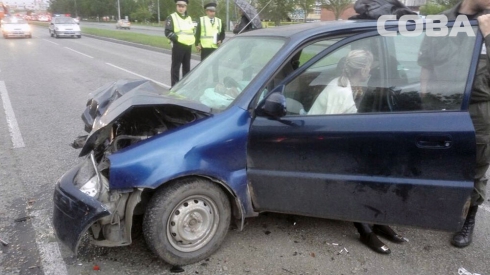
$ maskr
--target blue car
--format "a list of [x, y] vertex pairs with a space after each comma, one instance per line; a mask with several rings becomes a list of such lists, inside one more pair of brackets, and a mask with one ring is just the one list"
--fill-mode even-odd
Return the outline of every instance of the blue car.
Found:
[[[453, 36], [431, 36], [424, 30], [431, 25], [423, 22], [406, 22], [402, 29], [397, 21], [387, 23], [384, 29], [395, 35], [381, 35], [375, 21], [339, 21], [304, 24], [251, 31], [237, 36], [225, 43], [170, 90], [146, 80], [118, 80], [91, 93], [82, 117], [88, 135], [77, 139], [72, 146], [80, 149], [81, 162], [61, 177], [55, 186], [53, 222], [58, 238], [75, 252], [83, 235], [88, 232], [93, 244], [103, 246], [130, 246], [133, 217], [143, 215], [143, 231], [146, 242], [154, 253], [170, 264], [185, 265], [205, 259], [219, 248], [232, 222], [242, 231], [245, 219], [266, 211], [358, 222], [402, 225], [456, 232], [462, 227], [469, 206], [475, 162], [475, 134], [468, 110], [471, 89], [483, 41], [476, 22], [471, 22], [470, 31]], [[312, 106], [323, 106], [321, 102], [346, 74], [350, 54], [356, 50], [370, 53], [372, 57], [365, 79], [355, 87], [363, 96], [350, 111], [332, 112], [327, 109], [313, 112]], [[440, 47], [441, 62], [429, 64], [437, 78], [427, 79], [424, 74], [426, 60], [421, 60], [420, 49], [435, 41]], [[443, 45], [458, 45], [458, 54], [454, 55]]]

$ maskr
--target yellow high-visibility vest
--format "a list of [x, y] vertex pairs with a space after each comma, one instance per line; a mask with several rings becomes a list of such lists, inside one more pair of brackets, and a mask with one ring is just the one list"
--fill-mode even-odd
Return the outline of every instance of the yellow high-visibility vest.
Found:
[[185, 45], [192, 45], [195, 43], [194, 30], [194, 26], [192, 20], [190, 16], [187, 16], [186, 19], [182, 19], [177, 13], [172, 13], [171, 16], [173, 20], [174, 29], [174, 33], [178, 36], [177, 41]]
[[221, 28], [222, 24], [220, 19], [215, 17], [215, 21], [214, 24], [211, 24], [211, 20], [208, 16], [204, 16], [200, 18], [201, 31], [200, 42], [202, 47], [205, 48], [218, 48], [217, 41], [217, 37], [220, 32], [221, 32]]

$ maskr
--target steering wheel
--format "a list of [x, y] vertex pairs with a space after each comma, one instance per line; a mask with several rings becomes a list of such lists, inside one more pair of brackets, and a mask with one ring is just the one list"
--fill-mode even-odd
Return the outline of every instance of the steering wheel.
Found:
[[401, 91], [402, 90], [395, 90], [395, 87], [393, 86], [387, 89], [386, 95], [386, 99], [388, 107], [390, 112], [393, 112], [397, 110], [398, 106], [396, 98], [397, 96]]
[[239, 89], [239, 91], [243, 90], [243, 87], [233, 78], [229, 76], [227, 76], [223, 79], [223, 83], [227, 89], [228, 88], [234, 87], [238, 89]]

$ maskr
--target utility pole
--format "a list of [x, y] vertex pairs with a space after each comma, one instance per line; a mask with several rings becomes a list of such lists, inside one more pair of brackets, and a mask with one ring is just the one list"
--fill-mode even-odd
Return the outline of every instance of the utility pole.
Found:
[[158, 0], [157, 7], [157, 13], [158, 19], [157, 21], [159, 25], [160, 23], [160, 0]]
[[74, 0], [75, 8], [76, 17], [78, 20], [78, 13], [77, 6], [77, 2], [78, 1]]
[[226, 27], [227, 25], [229, 32], [231, 29], [229, 17], [229, 0], [226, 0]]
[[118, 2], [118, 20], [122, 19], [121, 18], [120, 7], [120, 0], [118, 0], [117, 4]]

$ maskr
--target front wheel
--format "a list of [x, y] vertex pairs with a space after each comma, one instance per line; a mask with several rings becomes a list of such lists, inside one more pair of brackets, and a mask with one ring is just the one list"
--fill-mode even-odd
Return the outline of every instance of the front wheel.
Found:
[[207, 258], [218, 249], [224, 239], [229, 228], [231, 216], [230, 203], [224, 191], [209, 181], [198, 178], [191, 178], [178, 181], [157, 191], [152, 198], [146, 211], [143, 224], [143, 231], [147, 244], [154, 253], [170, 264], [175, 265], [187, 265]]

